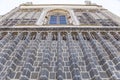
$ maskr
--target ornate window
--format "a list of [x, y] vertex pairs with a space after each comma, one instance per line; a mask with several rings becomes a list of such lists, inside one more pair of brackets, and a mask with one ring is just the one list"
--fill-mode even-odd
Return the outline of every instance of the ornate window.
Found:
[[55, 14], [57, 15], [51, 15], [50, 17], [49, 24], [67, 24], [67, 20], [65, 15]]
[[64, 25], [69, 24], [70, 20], [70, 17], [69, 12], [68, 12], [64, 10], [54, 9], [56, 10], [52, 10], [48, 12], [46, 17], [45, 24], [56, 25]]

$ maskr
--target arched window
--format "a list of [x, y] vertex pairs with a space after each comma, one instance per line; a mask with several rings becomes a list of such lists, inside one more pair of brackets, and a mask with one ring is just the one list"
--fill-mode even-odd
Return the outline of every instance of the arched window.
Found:
[[54, 25], [64, 25], [69, 24], [69, 20], [70, 16], [68, 11], [64, 10], [57, 9], [53, 10], [52, 10], [48, 12], [46, 18], [47, 24]]

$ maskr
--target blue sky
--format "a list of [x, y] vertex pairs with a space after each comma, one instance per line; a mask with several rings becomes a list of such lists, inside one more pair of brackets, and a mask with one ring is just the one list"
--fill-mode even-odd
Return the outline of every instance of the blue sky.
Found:
[[[83, 4], [85, 0], [1, 0], [0, 5], [0, 15], [2, 15], [8, 12], [14, 8], [18, 6], [20, 6], [18, 5], [26, 2], [33, 2], [35, 4]], [[93, 4], [94, 3], [101, 5], [105, 8], [117, 15], [120, 16], [120, 0], [91, 0]]]

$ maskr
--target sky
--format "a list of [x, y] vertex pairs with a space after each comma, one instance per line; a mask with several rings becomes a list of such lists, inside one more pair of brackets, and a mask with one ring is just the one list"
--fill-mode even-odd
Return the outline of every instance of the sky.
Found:
[[[84, 1], [86, 0], [1, 0], [0, 3], [0, 15], [3, 15], [16, 7], [18, 7], [20, 4], [28, 2], [33, 2], [35, 4], [84, 4]], [[113, 13], [119, 16], [120, 18], [120, 0], [89, 0], [93, 3], [97, 3], [95, 4], [101, 5], [105, 8], [112, 12]]]

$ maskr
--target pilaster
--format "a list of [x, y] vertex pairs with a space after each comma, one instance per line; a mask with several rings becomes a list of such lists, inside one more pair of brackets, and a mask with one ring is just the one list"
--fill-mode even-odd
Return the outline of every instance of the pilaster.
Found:
[[73, 9], [69, 10], [71, 17], [73, 21], [73, 24], [76, 25], [80, 25], [80, 24], [73, 10], [71, 10]]
[[47, 12], [47, 9], [43, 9], [41, 14], [37, 22], [36, 21], [36, 25], [42, 25], [44, 22], [45, 16]]

